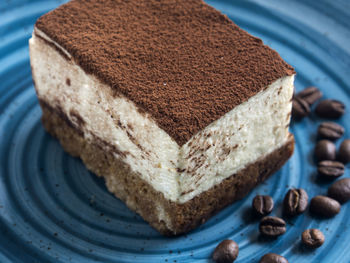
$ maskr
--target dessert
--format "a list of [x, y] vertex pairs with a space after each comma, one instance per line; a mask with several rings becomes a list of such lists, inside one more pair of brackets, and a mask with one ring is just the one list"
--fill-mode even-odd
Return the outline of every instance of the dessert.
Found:
[[243, 197], [255, 186], [281, 167], [293, 152], [293, 136], [288, 132], [293, 91], [294, 70], [274, 51], [236, 25], [225, 16], [200, 0], [85, 1], [73, 0], [38, 19], [30, 43], [30, 49], [32, 72], [37, 94], [43, 113], [42, 121], [48, 132], [59, 139], [65, 150], [74, 156], [79, 156], [88, 168], [97, 175], [105, 178], [107, 188], [160, 232], [164, 234], [175, 235], [189, 231], [205, 221], [216, 212], [234, 201]]

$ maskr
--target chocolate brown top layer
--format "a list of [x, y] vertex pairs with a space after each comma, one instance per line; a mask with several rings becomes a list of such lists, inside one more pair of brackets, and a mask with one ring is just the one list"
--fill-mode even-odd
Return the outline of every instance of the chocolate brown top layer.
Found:
[[193, 135], [238, 105], [265, 88], [274, 81], [281, 77], [294, 74], [293, 68], [283, 61], [277, 53], [263, 44], [261, 40], [252, 36], [240, 28], [221, 13], [199, 0], [74, 0], [39, 18], [35, 26], [68, 51], [84, 71], [95, 76], [101, 81], [111, 86], [116, 95], [123, 94], [143, 110], [151, 115], [161, 128], [165, 130], [180, 146], [187, 142]]

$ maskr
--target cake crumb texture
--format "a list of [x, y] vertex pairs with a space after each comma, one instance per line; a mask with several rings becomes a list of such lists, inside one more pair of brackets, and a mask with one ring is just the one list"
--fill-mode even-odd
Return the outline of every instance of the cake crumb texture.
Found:
[[104, 83], [111, 86], [116, 96], [124, 96], [130, 99], [143, 111], [149, 114], [180, 146], [187, 142], [192, 136], [223, 115], [267, 87], [274, 81], [284, 76], [295, 74], [294, 70], [274, 51], [268, 47], [259, 39], [252, 36], [240, 28], [225, 16], [200, 0], [132, 0], [128, 1], [108, 0], [74, 0], [39, 18], [36, 27], [72, 55], [75, 62], [87, 73], [95, 76]]

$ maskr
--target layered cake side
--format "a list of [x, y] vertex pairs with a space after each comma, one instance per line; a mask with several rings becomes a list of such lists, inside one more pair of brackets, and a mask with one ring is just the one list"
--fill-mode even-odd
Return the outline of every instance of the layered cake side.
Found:
[[105, 177], [107, 188], [163, 234], [180, 234], [192, 229], [225, 206], [242, 197], [256, 185], [282, 166], [293, 152], [293, 138], [288, 131], [293, 90], [294, 70], [260, 40], [248, 34], [219, 12], [200, 1], [109, 1], [73, 1], [38, 19], [30, 42], [31, 62], [36, 90], [43, 112], [43, 123], [47, 130], [59, 139], [64, 148], [73, 155], [81, 157], [86, 166], [98, 175]]

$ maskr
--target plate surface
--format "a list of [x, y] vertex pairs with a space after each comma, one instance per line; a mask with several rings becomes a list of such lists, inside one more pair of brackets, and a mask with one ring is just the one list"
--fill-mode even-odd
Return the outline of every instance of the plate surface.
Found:
[[[343, 205], [341, 213], [331, 220], [314, 219], [308, 212], [288, 222], [286, 234], [274, 241], [263, 240], [258, 233], [258, 222], [251, 217], [250, 206], [252, 198], [257, 194], [271, 194], [277, 205], [272, 215], [281, 215], [281, 200], [289, 187], [302, 187], [312, 196], [325, 193], [329, 184], [318, 179], [312, 154], [317, 126], [321, 120], [314, 115], [298, 123], [292, 123], [291, 129], [296, 138], [296, 150], [289, 162], [278, 172], [244, 199], [232, 205], [189, 234], [175, 238], [162, 237], [138, 216], [127, 209], [123, 203], [108, 193], [103, 181], [87, 171], [81, 161], [64, 153], [58, 142], [45, 132], [40, 121], [41, 113], [32, 83], [28, 50], [28, 43], [34, 23], [39, 16], [65, 1], [52, 1], [9, 0], [0, 2], [0, 262], [209, 262], [212, 251], [221, 240], [229, 238], [239, 243], [240, 251], [237, 262], [257, 262], [264, 253], [273, 252], [283, 255], [291, 262], [350, 262], [350, 204]], [[262, 38], [266, 44], [277, 50], [285, 60], [295, 67], [298, 73], [295, 84], [298, 91], [309, 85], [317, 85], [323, 92], [325, 97], [342, 100], [348, 106], [348, 112], [339, 121], [347, 130], [345, 137], [350, 137], [350, 5], [348, 1], [290, 1], [269, 0], [259, 1], [211, 1], [207, 2], [222, 11], [247, 31]], [[319, 228], [325, 233], [326, 241], [322, 247], [314, 251], [304, 249], [300, 244], [300, 233], [307, 228]], [[349, 166], [344, 177], [350, 177]]]

